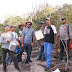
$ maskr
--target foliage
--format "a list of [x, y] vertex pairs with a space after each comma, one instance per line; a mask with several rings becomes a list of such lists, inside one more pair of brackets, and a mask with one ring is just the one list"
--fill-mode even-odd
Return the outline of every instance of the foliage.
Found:
[[[33, 26], [35, 30], [39, 30], [40, 29], [41, 25], [40, 24], [41, 21], [44, 21], [45, 22], [46, 17], [49, 17], [50, 16], [51, 22], [53, 24], [58, 27], [61, 25], [61, 18], [64, 17], [67, 19], [67, 23], [70, 24], [72, 28], [72, 24], [71, 23], [72, 23], [72, 4], [69, 4], [69, 5], [68, 4], [65, 4], [62, 7], [58, 6], [56, 8], [53, 8], [46, 4], [47, 6], [45, 7], [45, 5], [44, 6], [42, 5], [42, 6], [39, 6], [39, 9], [35, 13], [31, 13], [31, 16], [32, 16], [32, 22], [33, 22]], [[43, 7], [43, 8], [42, 7]], [[41, 9], [42, 8], [42, 9]], [[40, 10], [39, 9], [40, 9]]]

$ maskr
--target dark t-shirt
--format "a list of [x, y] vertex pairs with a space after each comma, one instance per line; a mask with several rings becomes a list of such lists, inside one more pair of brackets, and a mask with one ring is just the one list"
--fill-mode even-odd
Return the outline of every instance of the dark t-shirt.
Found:
[[48, 42], [53, 44], [54, 42], [54, 32], [51, 26], [47, 26], [45, 30], [44, 38], [44, 42]]

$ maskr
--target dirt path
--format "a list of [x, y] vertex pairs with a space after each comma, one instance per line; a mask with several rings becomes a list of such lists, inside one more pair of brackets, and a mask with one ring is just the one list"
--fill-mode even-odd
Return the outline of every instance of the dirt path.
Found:
[[[34, 55], [34, 52], [33, 52], [31, 60], [32, 60], [32, 62], [28, 64], [25, 64], [26, 54], [23, 54], [22, 57], [22, 62], [19, 63], [19, 66], [22, 71], [23, 72], [45, 72], [44, 68], [43, 67], [39, 65], [39, 64], [43, 63], [41, 61], [37, 61], [37, 55], [39, 54], [35, 53]], [[7, 72], [18, 72], [15, 68], [13, 62], [12, 64], [7, 66]], [[4, 72], [2, 70], [2, 63], [0, 66], [0, 72]]]
[[[38, 50], [36, 50], [32, 52], [32, 54], [31, 58], [32, 62], [28, 64], [25, 64], [26, 56], [26, 54], [23, 54], [22, 57], [22, 62], [19, 63], [19, 66], [22, 72], [52, 72], [50, 71], [45, 71], [46, 62], [44, 61], [40, 62], [42, 61], [37, 61], [38, 56], [39, 54]], [[13, 62], [12, 64], [7, 66], [7, 72], [18, 72], [15, 68]], [[52, 57], [52, 61], [51, 68], [58, 64], [59, 62], [61, 62], [56, 59]], [[62, 65], [59, 66], [59, 64], [54, 70], [58, 68], [64, 68], [64, 66]], [[0, 66], [0, 72], [4, 72], [2, 70], [2, 63]], [[72, 72], [72, 71], [68, 70], [67, 72]], [[70, 61], [72, 61], [72, 59], [70, 57]], [[61, 72], [66, 72], [62, 70]], [[71, 63], [71, 65], [72, 65], [72, 64]]]

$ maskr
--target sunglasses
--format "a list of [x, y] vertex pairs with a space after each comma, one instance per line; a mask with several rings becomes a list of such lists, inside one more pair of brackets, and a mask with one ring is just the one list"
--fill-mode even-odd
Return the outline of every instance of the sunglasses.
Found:
[[30, 25], [32, 24], [28, 24], [26, 25]]

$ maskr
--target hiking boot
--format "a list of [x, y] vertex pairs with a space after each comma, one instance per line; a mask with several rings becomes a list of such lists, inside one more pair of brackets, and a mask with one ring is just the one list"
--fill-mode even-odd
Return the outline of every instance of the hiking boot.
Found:
[[15, 68], [20, 72], [21, 72], [21, 69], [19, 68]]
[[47, 71], [51, 68], [47, 68], [47, 67], [43, 70]]
[[7, 72], [7, 70], [5, 69], [3, 69], [3, 72]]

